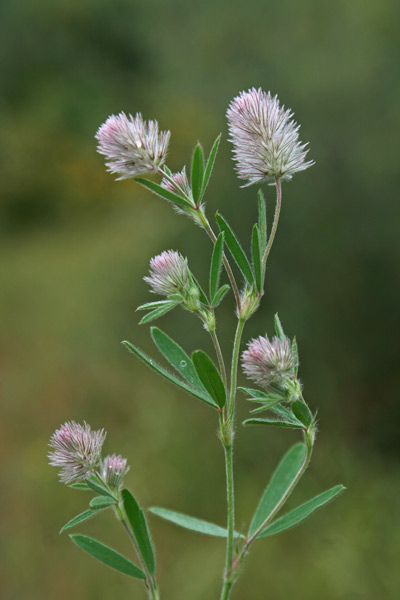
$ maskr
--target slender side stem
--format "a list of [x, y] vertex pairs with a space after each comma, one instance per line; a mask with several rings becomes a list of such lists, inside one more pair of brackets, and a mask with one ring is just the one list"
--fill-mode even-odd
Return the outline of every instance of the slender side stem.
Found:
[[119, 505], [117, 504], [115, 508], [116, 513], [118, 518], [123, 526], [128, 535], [132, 545], [136, 553], [146, 577], [145, 582], [148, 594], [149, 600], [159, 600], [159, 594], [155, 579], [151, 574], [148, 569], [142, 557], [135, 537], [129, 526]]
[[211, 332], [210, 333], [214, 346], [217, 356], [221, 374], [225, 388], [226, 390], [227, 388], [227, 377], [226, 372], [223, 355], [221, 349], [217, 335], [215, 331]]
[[265, 267], [274, 239], [278, 225], [282, 199], [282, 192], [280, 179], [277, 176], [276, 180], [277, 196], [274, 218], [272, 227], [267, 246], [264, 253], [262, 261], [264, 267]]
[[224, 449], [226, 476], [227, 500], [227, 526], [228, 532], [226, 554], [226, 561], [225, 574], [221, 596], [221, 600], [228, 600], [233, 583], [228, 577], [233, 565], [234, 559], [234, 534], [235, 514], [234, 491], [233, 456], [233, 431], [235, 411], [235, 402], [237, 379], [237, 372], [241, 338], [245, 323], [245, 319], [239, 319], [237, 326], [234, 343], [232, 357], [230, 393], [227, 411], [227, 417], [222, 427], [222, 434], [221, 439]]

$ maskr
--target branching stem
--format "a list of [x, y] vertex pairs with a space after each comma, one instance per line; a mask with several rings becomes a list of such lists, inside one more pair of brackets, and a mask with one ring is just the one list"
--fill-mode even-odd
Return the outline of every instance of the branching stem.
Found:
[[280, 179], [277, 176], [276, 180], [276, 184], [277, 196], [274, 217], [273, 223], [271, 231], [265, 251], [262, 260], [264, 269], [272, 246], [277, 229], [278, 225], [281, 207], [282, 199], [282, 192]]
[[214, 346], [217, 356], [221, 374], [225, 388], [226, 390], [227, 388], [227, 378], [224, 360], [223, 356], [219, 342], [218, 337], [215, 331], [211, 332], [210, 333]]

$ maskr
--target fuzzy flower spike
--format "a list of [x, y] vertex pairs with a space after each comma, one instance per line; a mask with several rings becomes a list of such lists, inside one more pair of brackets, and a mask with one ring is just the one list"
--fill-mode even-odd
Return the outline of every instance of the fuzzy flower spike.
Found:
[[249, 379], [253, 380], [261, 387], [266, 389], [271, 385], [276, 384], [281, 385], [286, 383], [291, 376], [296, 365], [296, 358], [293, 351], [291, 341], [285, 335], [283, 338], [273, 337], [271, 342], [267, 335], [254, 339], [248, 344], [248, 348], [242, 353], [242, 364], [243, 370]]
[[168, 250], [152, 258], [150, 262], [149, 276], [143, 278], [150, 286], [152, 292], [160, 295], [169, 296], [177, 294], [181, 296], [183, 305], [190, 311], [197, 311], [199, 308], [199, 291], [197, 286], [194, 281], [188, 266], [188, 260], [176, 251]]
[[52, 435], [49, 445], [55, 450], [49, 454], [50, 465], [60, 468], [60, 481], [67, 484], [82, 481], [86, 479], [95, 472], [100, 463], [101, 451], [106, 435], [105, 430], [92, 431], [89, 425], [85, 423], [82, 425], [72, 421], [64, 424]]
[[307, 145], [300, 142], [298, 133], [299, 127], [293, 119], [293, 113], [280, 104], [277, 96], [272, 97], [270, 92], [266, 93], [260, 89], [253, 88], [247, 92], [243, 92], [230, 103], [227, 113], [230, 137], [233, 147], [233, 153], [239, 178], [247, 180], [246, 186], [264, 181], [273, 181], [277, 178], [290, 180], [295, 172], [302, 171], [313, 165], [314, 161], [305, 161], [308, 152]]
[[176, 251], [169, 250], [163, 252], [150, 260], [150, 275], [143, 278], [150, 285], [152, 292], [161, 295], [182, 294], [190, 285], [191, 281], [187, 258], [185, 258]]
[[109, 172], [121, 175], [116, 179], [120, 180], [146, 174], [157, 172], [160, 166], [165, 162], [170, 136], [170, 131], [159, 132], [157, 121], [144, 121], [141, 114], [137, 113], [134, 119], [131, 114], [127, 117], [123, 111], [118, 116], [112, 115], [100, 126], [95, 136], [98, 141], [97, 151], [106, 157], [106, 162]]

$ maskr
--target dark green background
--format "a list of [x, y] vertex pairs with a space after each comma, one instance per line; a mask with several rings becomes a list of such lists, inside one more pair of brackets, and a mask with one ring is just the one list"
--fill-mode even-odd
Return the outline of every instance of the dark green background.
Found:
[[[6, 600], [145, 598], [141, 584], [98, 565], [57, 533], [62, 524], [86, 507], [87, 496], [57, 484], [56, 471], [46, 465], [47, 441], [53, 430], [69, 418], [109, 430], [105, 450], [129, 456], [128, 484], [146, 507], [157, 503], [223, 524], [225, 508], [223, 461], [213, 411], [154, 377], [119, 345], [127, 337], [155, 355], [146, 326], [139, 327], [135, 306], [152, 299], [143, 280], [150, 257], [165, 249], [178, 249], [189, 258], [191, 268], [205, 284], [211, 248], [205, 233], [132, 181], [114, 182], [95, 151], [94, 132], [110, 113], [139, 111], [173, 133], [168, 163], [176, 171], [189, 161], [192, 145], [200, 139], [207, 151], [220, 130], [224, 136], [207, 199], [210, 219], [218, 207], [230, 219], [246, 248], [256, 213], [255, 188], [241, 190], [233, 169], [224, 114], [229, 101], [242, 90], [259, 86], [278, 94], [284, 104], [293, 108], [316, 165], [284, 185], [283, 214], [268, 270], [264, 305], [249, 323], [244, 338], [272, 331], [273, 314], [278, 310], [287, 333], [298, 336], [305, 395], [313, 409], [319, 407], [320, 429], [312, 465], [290, 503], [291, 507], [338, 482], [348, 486], [346, 494], [297, 529], [261, 542], [248, 560], [233, 597], [245, 600], [295, 598], [313, 600], [394, 600], [400, 596], [399, 447], [398, 355], [399, 303], [398, 185], [399, 77], [399, 4], [395, 0], [211, 1], [196, 3], [173, 0], [3, 0], [0, 7], [0, 194], [1, 259], [0, 264], [0, 355], [2, 490], [1, 533], [2, 597]], [[163, 600], [217, 599], [224, 554], [223, 540], [203, 538], [152, 518]], [[244, 528], [276, 462], [298, 434], [243, 428], [238, 423], [236, 453], [237, 525]], [[198, 347], [213, 351], [205, 333], [193, 316], [176, 311], [158, 323], [190, 351]], [[79, 529], [130, 553], [110, 513]], [[220, 312], [219, 327], [226, 351], [233, 340], [233, 299], [228, 296]], [[239, 398], [240, 419], [249, 413], [243, 396]], [[274, 189], [266, 187], [271, 215]]]

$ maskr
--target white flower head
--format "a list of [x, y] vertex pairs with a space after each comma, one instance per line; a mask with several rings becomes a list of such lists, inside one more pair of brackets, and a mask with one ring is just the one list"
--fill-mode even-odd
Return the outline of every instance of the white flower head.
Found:
[[98, 141], [97, 151], [106, 157], [106, 164], [109, 172], [120, 175], [119, 180], [156, 172], [165, 161], [170, 137], [170, 131], [159, 132], [158, 121], [149, 120], [148, 122], [144, 121], [141, 114], [137, 113], [135, 118], [122, 112], [118, 116], [111, 115], [99, 128], [95, 136]]
[[277, 96], [272, 97], [270, 92], [266, 93], [261, 89], [252, 88], [247, 92], [241, 92], [230, 104], [227, 111], [230, 139], [233, 145], [233, 153], [239, 178], [246, 180], [248, 185], [264, 181], [273, 181], [277, 178], [290, 180], [295, 172], [304, 170], [313, 165], [314, 161], [305, 161], [308, 152], [307, 144], [302, 144], [299, 140], [299, 125], [292, 119], [293, 113], [280, 104]]
[[283, 384], [290, 378], [296, 363], [296, 358], [293, 351], [291, 342], [288, 337], [279, 338], [274, 336], [271, 342], [267, 335], [249, 341], [248, 348], [242, 353], [242, 364], [243, 370], [248, 377], [257, 383], [260, 387], [267, 388], [272, 384]]
[[150, 264], [149, 276], [143, 278], [150, 286], [153, 293], [167, 296], [171, 294], [185, 294], [187, 290], [191, 285], [191, 278], [187, 258], [184, 258], [181, 254], [176, 251], [168, 250], [152, 258]]
[[86, 479], [95, 472], [100, 463], [101, 450], [106, 436], [104, 429], [93, 431], [87, 423], [81, 424], [72, 421], [64, 423], [52, 436], [49, 445], [55, 450], [49, 453], [50, 465], [60, 468], [60, 481], [67, 484], [82, 481]]

